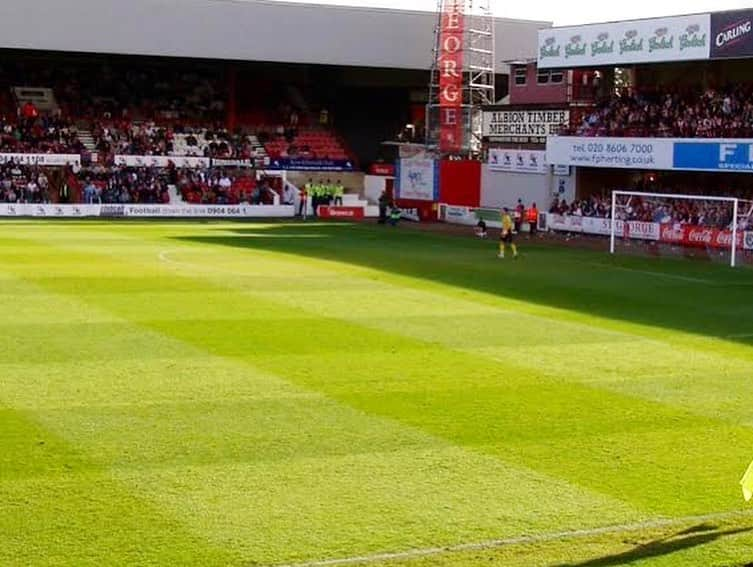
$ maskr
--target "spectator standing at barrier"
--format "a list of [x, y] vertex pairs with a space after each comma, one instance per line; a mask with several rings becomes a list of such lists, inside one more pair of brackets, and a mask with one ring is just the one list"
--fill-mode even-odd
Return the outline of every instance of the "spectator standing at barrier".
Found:
[[324, 201], [325, 205], [332, 205], [334, 198], [334, 186], [329, 178], [327, 180], [325, 187]]
[[94, 204], [97, 192], [96, 187], [91, 180], [88, 180], [87, 184], [84, 189], [84, 195], [86, 204]]
[[38, 203], [41, 201], [40, 196], [40, 189], [35, 178], [33, 176], [26, 186], [26, 201], [30, 203]]
[[312, 186], [312, 193], [310, 198], [312, 202], [313, 216], [316, 217], [317, 215], [317, 209], [321, 202], [322, 186], [320, 182], [315, 182]]
[[334, 204], [337, 206], [343, 206], [344, 187], [339, 179], [334, 187]]
[[530, 207], [526, 213], [526, 219], [529, 225], [530, 229], [530, 233], [532, 236], [536, 234], [537, 230], [537, 226], [539, 213], [537, 207], [536, 203], [532, 203], [531, 207]]
[[251, 205], [262, 205], [262, 191], [263, 185], [257, 184], [253, 189], [251, 193]]
[[311, 191], [313, 186], [311, 182], [304, 184], [302, 189], [299, 190], [299, 208], [298, 215], [304, 219], [306, 218], [309, 195], [311, 194]]
[[284, 205], [294, 205], [295, 201], [295, 192], [292, 187], [289, 183], [285, 183], [283, 190], [282, 200]]
[[514, 211], [513, 218], [514, 216], [514, 229], [517, 234], [521, 233], [522, 224], [525, 214], [526, 209], [524, 203], [523, 205], [522, 199], [518, 199], [517, 205]]
[[378, 204], [379, 206], [379, 217], [378, 224], [385, 224], [387, 220], [387, 215], [390, 199], [386, 189], [384, 189], [380, 195]]

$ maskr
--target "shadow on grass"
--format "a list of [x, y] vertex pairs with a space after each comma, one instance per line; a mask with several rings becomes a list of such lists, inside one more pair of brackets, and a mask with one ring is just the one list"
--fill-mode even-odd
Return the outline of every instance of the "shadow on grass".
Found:
[[567, 563], [558, 565], [557, 567], [607, 567], [630, 564], [636, 561], [661, 557], [711, 543], [726, 537], [753, 531], [753, 528], [744, 528], [721, 531], [717, 526], [701, 525], [667, 537], [636, 545], [633, 549], [620, 553], [597, 558], [577, 563]]
[[753, 344], [753, 294], [748, 284], [753, 284], [749, 271], [736, 272], [726, 267], [671, 260], [664, 262], [654, 259], [627, 257], [611, 259], [603, 253], [550, 247], [521, 240], [521, 259], [517, 261], [496, 259], [497, 242], [447, 236], [383, 226], [316, 223], [286, 223], [253, 228], [238, 227], [221, 229], [224, 234], [178, 237], [179, 240], [253, 250], [261, 250], [344, 263], [537, 304], [647, 325], [730, 339], [746, 344]]

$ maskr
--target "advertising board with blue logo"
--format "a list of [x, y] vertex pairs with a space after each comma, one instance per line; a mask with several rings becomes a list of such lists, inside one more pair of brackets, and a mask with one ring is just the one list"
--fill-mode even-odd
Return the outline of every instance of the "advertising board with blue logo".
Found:
[[396, 198], [406, 200], [439, 201], [439, 162], [431, 159], [402, 159], [397, 162], [395, 186]]
[[753, 172], [753, 140], [714, 140], [716, 141], [690, 142], [678, 142], [674, 143], [673, 168], [681, 170], [716, 171], [745, 172]]
[[547, 143], [546, 159], [549, 164], [568, 166], [646, 170], [732, 172], [753, 172], [753, 139], [718, 139], [700, 140], [656, 138], [605, 138], [583, 137], [550, 137]]

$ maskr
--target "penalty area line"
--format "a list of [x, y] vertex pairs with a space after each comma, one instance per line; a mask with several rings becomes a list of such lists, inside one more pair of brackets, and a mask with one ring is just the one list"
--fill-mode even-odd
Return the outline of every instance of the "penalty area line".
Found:
[[518, 545], [535, 544], [569, 540], [604, 535], [628, 533], [641, 530], [677, 527], [690, 523], [699, 523], [753, 517], [753, 510], [728, 512], [661, 519], [584, 529], [545, 533], [536, 535], [526, 535], [480, 542], [464, 543], [445, 546], [374, 554], [294, 563], [272, 565], [268, 567], [333, 567], [353, 565], [362, 565], [387, 561], [408, 560], [443, 554], [474, 551], [483, 551]]
[[707, 285], [716, 285], [717, 282], [707, 279], [679, 275], [653, 271], [636, 269], [608, 264], [606, 263], [590, 263], [592, 266], [612, 269], [620, 271], [628, 272], [657, 277]]

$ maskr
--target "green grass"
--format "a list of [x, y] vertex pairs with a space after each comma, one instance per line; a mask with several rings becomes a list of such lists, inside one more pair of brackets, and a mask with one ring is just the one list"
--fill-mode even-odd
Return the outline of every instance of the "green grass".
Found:
[[0, 225], [0, 565], [278, 565], [446, 547], [431, 554], [374, 558], [367, 564], [411, 567], [462, 565], [742, 565], [753, 560], [753, 513], [742, 501], [738, 481], [753, 454], [753, 273], [708, 263], [606, 255], [521, 242], [521, 261], [497, 261], [493, 242], [366, 225], [320, 224], [16, 222]]

